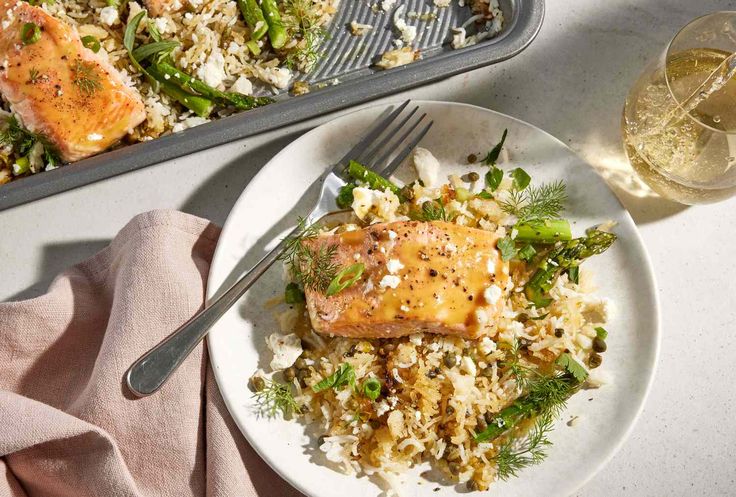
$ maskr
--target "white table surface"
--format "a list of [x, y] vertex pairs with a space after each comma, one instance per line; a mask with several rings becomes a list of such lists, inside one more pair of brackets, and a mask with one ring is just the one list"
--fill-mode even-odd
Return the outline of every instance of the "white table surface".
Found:
[[[525, 52], [508, 61], [393, 97], [459, 101], [483, 106], [515, 116], [543, 128], [567, 143], [605, 175], [639, 226], [654, 263], [662, 305], [663, 342], [656, 380], [642, 416], [631, 436], [608, 466], [575, 495], [590, 497], [620, 495], [643, 496], [736, 496], [736, 390], [732, 376], [736, 338], [736, 267], [732, 257], [735, 253], [736, 200], [691, 209], [655, 198], [637, 197], [620, 142], [620, 114], [625, 95], [647, 61], [659, 53], [673, 34], [691, 18], [716, 10], [736, 7], [736, 3], [723, 0], [548, 0], [546, 20], [538, 37]], [[0, 213], [0, 301], [15, 300], [42, 294], [58, 271], [91, 255], [105, 245], [134, 214], [157, 208], [176, 208], [222, 223], [240, 192], [262, 165], [294, 138], [328, 118], [321, 118], [155, 166]]]

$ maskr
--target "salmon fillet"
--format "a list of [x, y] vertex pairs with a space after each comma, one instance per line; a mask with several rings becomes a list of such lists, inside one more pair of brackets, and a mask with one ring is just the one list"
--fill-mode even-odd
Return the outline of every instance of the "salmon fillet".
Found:
[[439, 221], [428, 222], [408, 221], [373, 225], [361, 230], [321, 236], [305, 241], [312, 249], [336, 244], [336, 254], [333, 260], [342, 268], [358, 262], [366, 265], [361, 280], [331, 298], [315, 290], [306, 290], [307, 308], [313, 328], [320, 333], [350, 337], [377, 338], [397, 337], [419, 332], [426, 332], [474, 338], [495, 334], [495, 324], [507, 298], [508, 264], [502, 261], [496, 248], [497, 236], [490, 232]]
[[[101, 57], [84, 47], [76, 30], [68, 24], [49, 15], [42, 9], [17, 0], [0, 0], [0, 92], [29, 131], [43, 135], [49, 143], [55, 147], [64, 161], [76, 161], [107, 149], [144, 120], [146, 116], [143, 102], [137, 91], [126, 86], [117, 70]], [[25, 23], [33, 23], [41, 29], [40, 39], [34, 43], [24, 44], [20, 36]]]

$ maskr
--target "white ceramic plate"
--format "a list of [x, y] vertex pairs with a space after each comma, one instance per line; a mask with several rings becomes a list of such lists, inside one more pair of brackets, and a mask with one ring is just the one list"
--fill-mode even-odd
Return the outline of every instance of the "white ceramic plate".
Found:
[[[454, 103], [418, 102], [436, 123], [421, 144], [432, 151], [446, 169], [444, 173], [471, 171], [465, 160], [469, 153], [484, 153], [496, 143], [506, 127], [509, 131], [506, 147], [510, 160], [501, 167], [523, 166], [536, 182], [565, 179], [570, 197], [566, 217], [572, 220], [574, 233], [582, 233], [585, 228], [609, 219], [616, 220], [619, 240], [608, 252], [585, 263], [586, 267], [593, 270], [601, 295], [609, 297], [614, 305], [608, 328], [610, 333], [602, 367], [613, 379], [601, 389], [582, 391], [572, 398], [552, 437], [554, 444], [545, 463], [523, 471], [519, 478], [493, 485], [490, 494], [507, 497], [538, 495], [567, 497], [591, 477], [611, 458], [628, 434], [640, 412], [653, 377], [659, 348], [659, 311], [653, 273], [648, 256], [633, 221], [601, 178], [565, 145], [547, 133], [519, 120], [482, 108]], [[346, 476], [327, 467], [300, 422], [257, 418], [246, 382], [258, 367], [266, 369], [272, 356], [265, 345], [265, 337], [278, 330], [273, 311], [263, 306], [269, 299], [283, 292], [282, 267], [273, 267], [209, 334], [209, 351], [217, 380], [230, 412], [247, 439], [268, 464], [299, 490], [311, 497], [364, 497], [382, 495], [382, 489], [369, 479]], [[345, 153], [385, 107], [366, 108], [330, 121], [299, 138], [274, 157], [248, 185], [230, 213], [219, 241], [210, 272], [208, 290], [210, 296], [251, 266], [263, 253], [263, 249], [295, 223], [299, 210], [311, 205], [311, 199], [297, 203], [310, 184], [329, 166]], [[425, 466], [402, 477], [406, 496], [451, 496], [465, 491], [457, 486], [428, 481], [419, 476]], [[409, 169], [398, 172], [397, 177], [413, 178]], [[580, 416], [572, 428], [564, 423], [572, 416]]]

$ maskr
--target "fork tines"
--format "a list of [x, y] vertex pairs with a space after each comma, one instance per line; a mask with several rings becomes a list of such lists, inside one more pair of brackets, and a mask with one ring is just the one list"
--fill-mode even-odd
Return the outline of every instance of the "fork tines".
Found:
[[412, 151], [431, 128], [433, 121], [427, 119], [427, 114], [423, 113], [417, 117], [419, 106], [414, 106], [404, 113], [410, 103], [409, 99], [395, 109], [390, 108], [382, 113], [363, 139], [349, 151], [340, 163], [344, 166], [351, 160], [358, 162], [377, 173], [389, 177]]

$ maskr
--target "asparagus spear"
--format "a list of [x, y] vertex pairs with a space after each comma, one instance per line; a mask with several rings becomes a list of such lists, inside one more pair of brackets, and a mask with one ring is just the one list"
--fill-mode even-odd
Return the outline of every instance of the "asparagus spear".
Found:
[[554, 219], [550, 220], [536, 221], [521, 223], [517, 223], [514, 227], [517, 232], [515, 240], [532, 242], [537, 243], [546, 243], [551, 244], [563, 240], [571, 240], [572, 236], [569, 221], [562, 219]]
[[258, 40], [264, 36], [268, 30], [269, 26], [265, 18], [262, 10], [256, 0], [237, 0], [238, 7], [241, 12], [246, 23], [249, 27], [251, 31], [251, 40]]
[[214, 107], [214, 103], [210, 99], [189, 93], [178, 86], [162, 78], [159, 82], [161, 91], [182, 104], [182, 105], [191, 110], [201, 117], [208, 117]]
[[577, 389], [581, 383], [569, 374], [558, 375], [554, 374], [547, 376], [540, 376], [531, 382], [527, 393], [499, 412], [495, 419], [483, 430], [477, 433], [474, 438], [476, 442], [485, 442], [496, 438], [516, 426], [521, 422], [539, 415], [557, 415], [564, 406], [567, 400]]
[[280, 49], [286, 44], [288, 37], [286, 30], [281, 18], [276, 0], [261, 0], [261, 8], [268, 24], [268, 33], [271, 44], [274, 49]]
[[350, 183], [340, 188], [336, 201], [338, 207], [344, 209], [349, 208], [352, 204], [354, 200], [353, 193], [353, 189], [357, 187], [354, 183]]
[[362, 165], [357, 162], [351, 160], [349, 163], [347, 172], [349, 176], [356, 180], [367, 183], [371, 189], [385, 191], [385, 189], [389, 189], [401, 199], [401, 189], [396, 185], [387, 179], [367, 169]]
[[560, 275], [563, 270], [578, 266], [585, 259], [593, 255], [601, 254], [611, 246], [617, 237], [612, 233], [592, 229], [587, 232], [586, 236], [558, 243], [541, 263], [526, 285], [525, 292], [528, 299], [540, 308], [549, 304], [549, 299], [544, 297], [551, 287], [555, 279]]
[[249, 96], [233, 92], [224, 92], [212, 87], [201, 81], [185, 73], [173, 66], [165, 62], [151, 64], [148, 69], [151, 75], [158, 81], [166, 81], [176, 85], [187, 92], [234, 107], [238, 110], [248, 110], [253, 108], [271, 103], [272, 99], [265, 97], [257, 97]]

